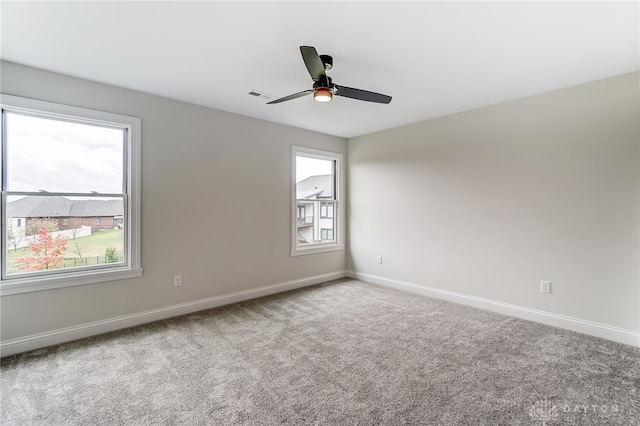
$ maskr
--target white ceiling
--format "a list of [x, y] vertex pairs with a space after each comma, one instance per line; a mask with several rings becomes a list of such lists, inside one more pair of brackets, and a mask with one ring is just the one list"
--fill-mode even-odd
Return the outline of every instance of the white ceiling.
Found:
[[[616, 75], [639, 70], [639, 6], [637, 1], [617, 2], [194, 2], [89, 2], [1, 2], [1, 59], [49, 70], [342, 137], [351, 137]], [[369, 103], [338, 97], [328, 104], [315, 103], [310, 96], [275, 105], [266, 105], [266, 100], [247, 95], [253, 89], [279, 98], [311, 87], [312, 83], [299, 53], [299, 45], [310, 45], [334, 57], [334, 68], [328, 73], [337, 84], [393, 95], [390, 105]]]

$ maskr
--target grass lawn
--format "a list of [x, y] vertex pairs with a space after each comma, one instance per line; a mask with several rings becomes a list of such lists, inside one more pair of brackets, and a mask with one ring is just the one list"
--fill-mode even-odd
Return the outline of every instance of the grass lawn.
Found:
[[[123, 257], [123, 241], [124, 231], [121, 229], [114, 229], [95, 232], [91, 235], [68, 240], [67, 250], [62, 254], [65, 259], [65, 267], [81, 266], [87, 264], [105, 263], [105, 252], [107, 248], [112, 247], [116, 249], [118, 256]], [[32, 254], [29, 247], [24, 247], [16, 250], [8, 249], [7, 258], [8, 273], [22, 272], [18, 269], [17, 259], [24, 257], [30, 257]], [[80, 257], [75, 248], [78, 247], [85, 263], [81, 263]]]

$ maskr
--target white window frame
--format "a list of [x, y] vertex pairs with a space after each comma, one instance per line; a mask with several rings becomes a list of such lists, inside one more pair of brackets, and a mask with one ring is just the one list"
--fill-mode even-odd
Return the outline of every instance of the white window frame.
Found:
[[141, 236], [140, 217], [141, 122], [139, 118], [25, 98], [0, 93], [0, 106], [2, 110], [0, 129], [2, 136], [3, 149], [0, 149], [0, 162], [2, 169], [0, 176], [0, 188], [2, 192], [2, 201], [0, 205], [2, 252], [6, 253], [7, 246], [6, 235], [7, 226], [4, 209], [7, 201], [7, 196], [13, 194], [5, 190], [6, 173], [2, 156], [6, 146], [6, 133], [4, 127], [4, 111], [35, 115], [42, 117], [101, 125], [126, 129], [127, 139], [124, 152], [127, 160], [125, 170], [125, 205], [127, 221], [125, 240], [125, 264], [107, 268], [80, 269], [65, 271], [58, 271], [54, 274], [29, 276], [4, 277], [5, 264], [1, 265], [3, 273], [0, 279], [0, 296], [104, 282], [138, 277], [142, 276], [143, 270], [140, 263], [141, 256], [140, 249]]
[[[291, 148], [291, 204], [290, 208], [291, 214], [291, 256], [303, 255], [333, 251], [344, 250], [343, 238], [344, 209], [342, 205], [342, 194], [344, 191], [342, 173], [342, 154], [318, 149], [292, 145]], [[296, 159], [298, 155], [325, 160], [335, 161], [335, 190], [334, 213], [334, 241], [327, 241], [313, 242], [302, 246], [297, 244], [297, 209], [298, 201], [296, 197]]]

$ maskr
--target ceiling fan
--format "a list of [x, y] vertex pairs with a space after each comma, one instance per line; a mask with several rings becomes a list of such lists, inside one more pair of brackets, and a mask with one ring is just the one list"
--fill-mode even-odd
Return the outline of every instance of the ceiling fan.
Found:
[[309, 89], [281, 98], [269, 102], [266, 104], [275, 104], [295, 99], [313, 93], [314, 99], [319, 102], [328, 102], [332, 100], [333, 95], [341, 96], [363, 101], [387, 104], [391, 101], [392, 97], [390, 96], [369, 91], [337, 85], [333, 83], [331, 78], [326, 75], [326, 71], [332, 69], [333, 65], [333, 58], [328, 55], [319, 55], [314, 47], [308, 46], [300, 46], [302, 58], [313, 81], [313, 88]]

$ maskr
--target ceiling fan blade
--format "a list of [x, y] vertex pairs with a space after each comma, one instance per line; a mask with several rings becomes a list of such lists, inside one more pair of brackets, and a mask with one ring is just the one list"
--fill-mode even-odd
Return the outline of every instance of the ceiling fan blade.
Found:
[[312, 89], [307, 89], [309, 90], [302, 91], [288, 96], [271, 101], [266, 104], [275, 104], [295, 99], [309, 94], [314, 92], [314, 90]]
[[337, 89], [336, 95], [355, 99], [365, 101], [371, 102], [389, 104], [393, 98], [391, 96], [359, 89], [336, 85], [333, 86]]
[[313, 81], [318, 81], [326, 77], [325, 68], [315, 48], [310, 46], [300, 46], [300, 50], [303, 58], [303, 60]]

